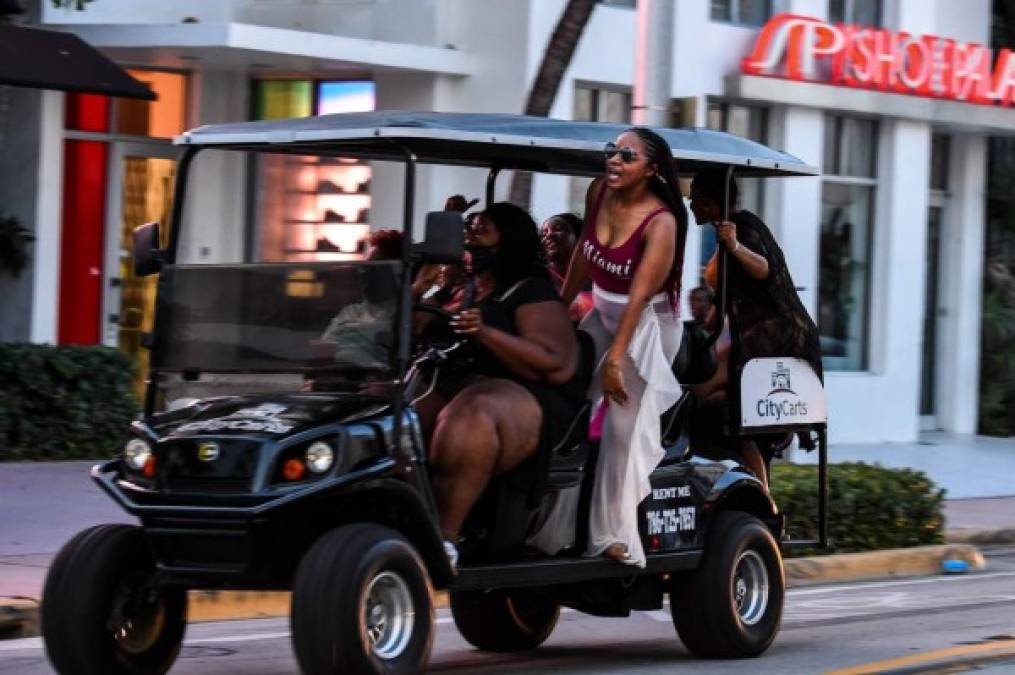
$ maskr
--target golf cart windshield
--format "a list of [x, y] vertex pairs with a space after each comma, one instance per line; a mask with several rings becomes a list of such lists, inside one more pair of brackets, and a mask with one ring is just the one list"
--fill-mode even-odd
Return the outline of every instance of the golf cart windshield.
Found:
[[165, 267], [158, 317], [161, 339], [154, 366], [164, 372], [177, 372], [189, 377], [203, 373], [302, 373], [309, 377], [324, 373], [356, 381], [391, 378], [393, 337], [399, 285], [399, 264], [395, 262], [358, 262], [225, 265], [177, 265]]

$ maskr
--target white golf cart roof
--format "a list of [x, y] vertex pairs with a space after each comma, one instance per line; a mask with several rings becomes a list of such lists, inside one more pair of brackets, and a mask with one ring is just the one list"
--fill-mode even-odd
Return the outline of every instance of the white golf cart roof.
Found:
[[[630, 125], [558, 120], [538, 117], [500, 114], [377, 111], [364, 113], [346, 113], [292, 119], [207, 125], [188, 131], [174, 140], [178, 146], [208, 146], [300, 154], [347, 155], [379, 160], [405, 161], [410, 150], [421, 163], [480, 167], [578, 175], [595, 175], [603, 172], [603, 146]], [[787, 176], [818, 175], [818, 170], [792, 156], [738, 136], [713, 130], [652, 128], [668, 141], [682, 173], [690, 174], [703, 169], [733, 165], [741, 176]]]

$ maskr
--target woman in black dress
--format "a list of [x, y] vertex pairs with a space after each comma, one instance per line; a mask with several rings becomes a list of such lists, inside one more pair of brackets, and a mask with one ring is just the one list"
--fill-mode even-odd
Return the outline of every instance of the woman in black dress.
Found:
[[[454, 561], [455, 545], [462, 523], [492, 477], [509, 471], [563, 438], [567, 426], [561, 421], [573, 419], [583, 403], [588, 377], [581, 377], [577, 340], [573, 326], [546, 269], [536, 224], [527, 212], [505, 201], [492, 205], [469, 222], [465, 240], [474, 281], [474, 302], [470, 308], [461, 307], [466, 292], [459, 292], [444, 307], [455, 313], [450, 329], [459, 335], [470, 337], [475, 356], [467, 371], [440, 377], [435, 391], [417, 406], [421, 416], [435, 419], [429, 448], [431, 474], [446, 551]], [[438, 321], [431, 321], [423, 331], [440, 329]]]
[[[739, 378], [743, 366], [752, 358], [781, 356], [802, 358], [809, 363], [820, 379], [823, 374], [817, 328], [799, 299], [782, 251], [764, 222], [750, 211], [736, 209], [738, 190], [735, 180], [730, 180], [729, 199], [730, 220], [724, 222], [722, 205], [726, 182], [725, 171], [704, 171], [695, 176], [691, 190], [691, 209], [699, 223], [715, 223], [719, 242], [715, 254], [705, 270], [705, 281], [715, 291], [719, 245], [728, 251], [726, 303], [730, 337], [729, 350], [719, 350], [719, 368], [711, 380], [695, 388], [695, 394], [705, 403], [727, 399], [731, 377]], [[746, 439], [741, 449], [746, 463], [767, 484], [767, 463], [772, 456], [765, 456], [756, 442]]]

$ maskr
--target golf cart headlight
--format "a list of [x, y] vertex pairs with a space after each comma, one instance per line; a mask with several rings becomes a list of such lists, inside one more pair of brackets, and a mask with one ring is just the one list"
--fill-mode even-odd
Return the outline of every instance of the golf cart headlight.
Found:
[[323, 473], [329, 470], [334, 463], [334, 452], [330, 445], [322, 441], [318, 441], [311, 444], [306, 452], [306, 463], [308, 468], [315, 473]]
[[127, 464], [133, 469], [141, 472], [152, 455], [152, 450], [150, 445], [145, 441], [137, 438], [129, 440], [124, 449], [124, 458]]

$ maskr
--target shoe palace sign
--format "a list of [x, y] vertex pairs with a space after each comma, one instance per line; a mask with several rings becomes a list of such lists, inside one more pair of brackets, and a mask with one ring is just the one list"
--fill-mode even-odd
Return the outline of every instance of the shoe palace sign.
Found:
[[782, 13], [773, 18], [761, 29], [751, 54], [742, 61], [741, 70], [745, 74], [819, 82], [847, 87], [876, 90], [990, 105], [1015, 106], [1015, 54], [1009, 49], [1001, 49], [995, 61], [990, 49], [982, 45], [929, 35], [920, 35], [852, 25], [832, 24], [810, 17]]

